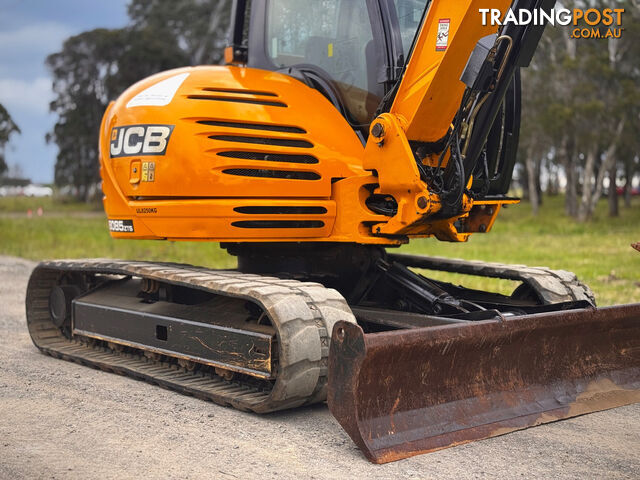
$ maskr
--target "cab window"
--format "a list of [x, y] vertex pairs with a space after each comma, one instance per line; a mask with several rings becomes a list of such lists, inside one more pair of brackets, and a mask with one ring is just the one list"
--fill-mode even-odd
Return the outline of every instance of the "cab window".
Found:
[[376, 77], [376, 57], [373, 45], [373, 33], [367, 3], [362, 0], [270, 0], [269, 5], [267, 27], [267, 51], [270, 58], [279, 68], [290, 67], [307, 64], [319, 68], [337, 88], [347, 109], [355, 121], [362, 124], [370, 122], [379, 102], [382, 93]]
[[394, 0], [402, 41], [405, 58], [410, 50], [415, 37], [419, 28], [423, 14], [429, 0]]
[[[340, 95], [341, 101], [348, 112], [352, 123], [365, 126], [371, 122], [384, 93], [384, 86], [380, 82], [380, 72], [383, 68], [384, 55], [374, 47], [373, 24], [372, 2], [361, 0], [270, 0], [267, 5], [266, 36], [265, 40], [267, 56], [276, 68], [299, 67], [310, 67], [321, 73], [325, 80], [331, 82]], [[389, 0], [391, 6], [395, 7], [398, 25], [392, 27], [399, 30], [402, 41], [402, 49], [406, 58], [418, 29], [428, 0]], [[384, 45], [383, 39], [378, 39], [377, 46]]]

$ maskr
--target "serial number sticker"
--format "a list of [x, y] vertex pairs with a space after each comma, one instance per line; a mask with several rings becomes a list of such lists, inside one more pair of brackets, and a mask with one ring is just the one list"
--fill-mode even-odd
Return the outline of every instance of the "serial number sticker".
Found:
[[136, 208], [136, 213], [139, 214], [157, 214], [157, 208], [153, 207], [144, 207], [142, 208]]
[[110, 232], [125, 233], [134, 233], [134, 228], [132, 220], [108, 220], [109, 228]]
[[450, 25], [450, 18], [442, 19], [439, 20], [437, 36], [436, 43], [436, 51], [445, 51], [448, 46], [449, 35]]

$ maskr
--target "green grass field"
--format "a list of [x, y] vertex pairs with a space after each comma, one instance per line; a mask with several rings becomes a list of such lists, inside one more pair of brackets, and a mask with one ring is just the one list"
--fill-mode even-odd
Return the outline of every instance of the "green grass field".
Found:
[[[578, 223], [563, 215], [563, 198], [547, 198], [537, 218], [532, 216], [527, 204], [512, 206], [502, 211], [492, 232], [488, 234], [475, 234], [466, 244], [450, 244], [431, 239], [416, 240], [400, 248], [400, 252], [542, 266], [573, 271], [595, 291], [599, 305], [640, 302], [640, 254], [629, 247], [631, 243], [640, 241], [640, 199], [635, 199], [631, 209], [622, 209], [620, 218], [611, 219], [606, 216], [606, 203], [602, 202], [593, 221], [585, 224]], [[105, 257], [144, 260], [159, 260], [183, 262], [212, 267], [229, 268], [235, 266], [235, 260], [215, 243], [206, 243], [114, 240], [110, 238], [103, 215], [95, 212], [96, 206], [63, 204], [50, 200], [0, 198], [0, 253], [32, 259]], [[430, 276], [475, 288], [483, 288], [509, 294], [514, 288], [513, 282], [429, 272]], [[26, 212], [29, 208], [36, 210], [39, 205], [44, 208], [44, 216], [27, 218]]]
[[69, 199], [55, 199], [51, 197], [36, 198], [19, 196], [21, 197], [0, 197], [0, 215], [11, 213], [25, 213], [30, 209], [34, 211], [40, 206], [44, 212], [68, 213], [83, 212], [102, 212], [102, 205], [98, 203], [88, 204], [75, 202]]

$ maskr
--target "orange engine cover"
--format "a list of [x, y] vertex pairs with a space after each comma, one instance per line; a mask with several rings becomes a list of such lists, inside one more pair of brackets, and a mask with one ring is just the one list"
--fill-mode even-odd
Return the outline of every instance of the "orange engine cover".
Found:
[[127, 90], [106, 112], [101, 129], [100, 150], [105, 208], [113, 237], [136, 238], [237, 241], [346, 241], [387, 244], [394, 241], [370, 236], [365, 223], [385, 220], [367, 209], [363, 200], [366, 196], [365, 186], [376, 181], [362, 168], [364, 148], [356, 134], [339, 112], [322, 94], [291, 77], [279, 73], [239, 67], [206, 66], [184, 68], [161, 73], [144, 80]]

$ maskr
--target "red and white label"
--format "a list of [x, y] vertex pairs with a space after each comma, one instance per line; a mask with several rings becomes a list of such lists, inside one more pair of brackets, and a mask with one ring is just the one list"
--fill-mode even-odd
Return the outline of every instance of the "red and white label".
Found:
[[448, 45], [450, 25], [450, 18], [442, 19], [439, 20], [437, 36], [436, 43], [436, 51], [445, 51]]

